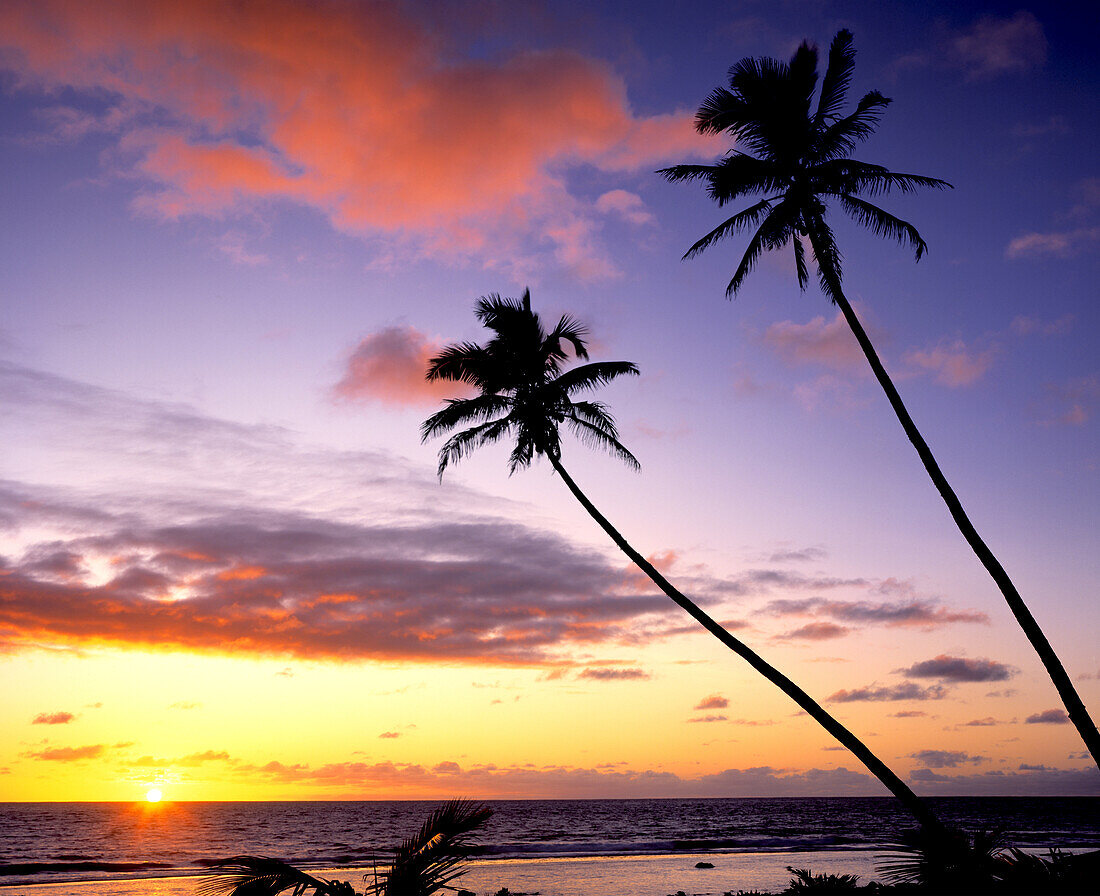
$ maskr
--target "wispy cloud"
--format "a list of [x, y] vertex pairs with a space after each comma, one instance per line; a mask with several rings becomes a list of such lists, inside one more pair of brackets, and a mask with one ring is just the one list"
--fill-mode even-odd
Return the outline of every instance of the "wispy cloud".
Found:
[[851, 630], [847, 627], [826, 621], [810, 623], [777, 636], [781, 639], [818, 641], [835, 639], [849, 634]]
[[611, 668], [603, 667], [593, 668], [582, 669], [578, 677], [584, 679], [598, 681], [630, 681], [647, 680], [651, 678], [651, 674], [642, 669], [634, 668]]
[[817, 316], [802, 325], [789, 320], [775, 323], [769, 326], [763, 336], [763, 343], [787, 361], [793, 363], [814, 363], [837, 370], [848, 371], [863, 370], [866, 366], [866, 361], [852, 333], [840, 312], [828, 322], [824, 316]]
[[921, 701], [942, 699], [947, 696], [947, 690], [938, 684], [926, 688], [914, 682], [907, 681], [897, 685], [887, 686], [871, 685], [855, 689], [838, 691], [826, 698], [832, 702], [846, 703], [853, 702], [875, 702], [912, 700]]
[[1007, 680], [1017, 672], [1013, 667], [988, 659], [957, 657], [940, 654], [932, 659], [916, 663], [907, 668], [899, 669], [894, 671], [912, 678], [934, 678], [942, 681], [959, 682], [986, 682]]
[[1049, 709], [1028, 716], [1024, 722], [1028, 724], [1069, 724], [1070, 720], [1064, 711], [1059, 709]]
[[1063, 230], [1042, 232], [1034, 231], [1026, 233], [1012, 239], [1005, 250], [1005, 255], [1007, 259], [1050, 258], [1067, 259], [1088, 251], [1100, 242], [1100, 226], [1087, 226]]
[[922, 765], [928, 768], [955, 768], [965, 764], [977, 764], [988, 761], [987, 757], [971, 755], [965, 752], [931, 749], [927, 749], [908, 754]]
[[106, 744], [94, 744], [76, 747], [46, 747], [40, 750], [29, 751], [23, 755], [27, 758], [37, 760], [55, 762], [77, 762], [100, 758], [108, 748]]
[[726, 709], [729, 705], [729, 699], [720, 694], [712, 694], [702, 699], [693, 707], [697, 711], [716, 709]]
[[[825, 616], [835, 621], [850, 624], [879, 624], [894, 627], [907, 627], [928, 630], [954, 623], [987, 623], [989, 618], [983, 613], [967, 610], [952, 610], [930, 599], [914, 598], [886, 602], [833, 600], [816, 597], [800, 599], [780, 599], [771, 601], [761, 610], [764, 614], [778, 616]], [[888, 581], [873, 586], [877, 591], [888, 590], [895, 584]]]
[[1079, 426], [1089, 421], [1093, 416], [1100, 401], [1100, 375], [1095, 374], [1088, 376], [1075, 378], [1063, 383], [1046, 383], [1042, 390], [1042, 398], [1032, 404], [1031, 410], [1036, 422], [1042, 425], [1056, 425]]
[[900, 58], [894, 65], [899, 69], [929, 66], [938, 66], [962, 70], [970, 80], [986, 80], [1001, 76], [1024, 73], [1042, 66], [1047, 58], [1048, 44], [1041, 22], [1030, 12], [1022, 10], [1009, 17], [990, 15], [982, 16], [966, 26], [954, 28], [942, 23], [939, 27], [934, 50], [918, 51]]
[[954, 388], [973, 384], [990, 369], [997, 355], [997, 347], [974, 348], [958, 338], [943, 340], [930, 347], [909, 350], [904, 357], [905, 363], [920, 371], [930, 373], [939, 384]]

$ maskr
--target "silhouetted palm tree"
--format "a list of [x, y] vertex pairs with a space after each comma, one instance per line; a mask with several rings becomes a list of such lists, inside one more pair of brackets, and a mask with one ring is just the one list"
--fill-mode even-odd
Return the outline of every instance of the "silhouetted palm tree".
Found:
[[[470, 801], [457, 799], [446, 802], [430, 813], [420, 830], [398, 846], [390, 866], [365, 887], [364, 896], [432, 896], [442, 890], [455, 890], [450, 884], [466, 872], [460, 867], [473, 851], [475, 833], [493, 815], [490, 808]], [[357, 896], [350, 883], [314, 877], [281, 860], [254, 856], [236, 856], [217, 863], [204, 873], [205, 880], [198, 890], [200, 896], [276, 896], [289, 890], [292, 896]]]
[[613, 541], [663, 592], [719, 640], [790, 697], [852, 753], [915, 815], [929, 832], [942, 832], [942, 825], [913, 791], [853, 734], [806, 693], [718, 623], [672, 585], [612, 525], [588, 499], [562, 465], [560, 428], [564, 423], [586, 444], [605, 449], [637, 470], [639, 462], [620, 441], [617, 427], [605, 404], [573, 398], [576, 394], [602, 386], [621, 376], [639, 374], [632, 362], [592, 362], [564, 370], [569, 345], [578, 359], [587, 360], [586, 329], [570, 316], [564, 316], [549, 334], [531, 308], [529, 290], [518, 301], [494, 295], [479, 299], [475, 315], [494, 335], [485, 345], [465, 343], [448, 346], [429, 362], [428, 379], [461, 382], [477, 388], [477, 397], [447, 400], [445, 408], [425, 420], [420, 432], [424, 441], [467, 426], [450, 437], [440, 450], [438, 471], [441, 478], [447, 467], [473, 450], [507, 437], [515, 442], [510, 458], [510, 471], [529, 466], [534, 458], [544, 456], [579, 502]]
[[816, 47], [803, 42], [788, 64], [772, 58], [744, 58], [729, 70], [730, 89], [716, 88], [699, 107], [695, 127], [703, 134], [729, 133], [752, 154], [733, 150], [714, 165], [679, 165], [659, 171], [670, 181], [704, 180], [710, 197], [722, 206], [742, 196], [764, 195], [760, 201], [729, 218], [694, 244], [683, 257], [690, 258], [726, 236], [756, 228], [726, 291], [729, 298], [741, 287], [763, 251], [793, 245], [798, 283], [804, 291], [809, 279], [803, 239], [808, 241], [816, 262], [821, 290], [840, 308], [905, 431], [964, 537], [994, 580], [1043, 663], [1089, 751], [1100, 767], [1100, 735], [1057, 655], [999, 561], [978, 534], [903, 403], [858, 318], [842, 290], [841, 255], [826, 219], [828, 204], [833, 204], [875, 233], [913, 246], [918, 261], [927, 247], [916, 228], [864, 199], [891, 192], [951, 186], [935, 178], [896, 173], [849, 157], [857, 144], [870, 136], [890, 100], [875, 90], [865, 94], [851, 114], [841, 115], [853, 70], [854, 54], [851, 33], [843, 29], [833, 39], [815, 110], [812, 102], [818, 79]]

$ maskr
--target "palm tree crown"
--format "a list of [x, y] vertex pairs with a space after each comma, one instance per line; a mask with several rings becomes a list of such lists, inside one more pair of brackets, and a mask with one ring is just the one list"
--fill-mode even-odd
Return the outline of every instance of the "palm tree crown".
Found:
[[948, 183], [935, 178], [892, 172], [883, 167], [849, 158], [858, 143], [870, 136], [890, 100], [877, 91], [868, 92], [849, 115], [842, 114], [855, 60], [851, 33], [844, 29], [834, 38], [815, 107], [813, 100], [818, 81], [816, 47], [804, 41], [788, 63], [768, 58], [745, 58], [729, 69], [729, 89], [719, 87], [701, 104], [696, 117], [696, 130], [709, 134], [729, 133], [751, 152], [732, 151], [714, 165], [677, 165], [660, 171], [669, 181], [706, 180], [708, 194], [721, 207], [744, 195], [765, 194], [757, 203], [732, 216], [696, 242], [683, 257], [691, 258], [718, 240], [751, 227], [758, 226], [726, 291], [729, 297], [739, 290], [762, 252], [793, 244], [798, 283], [804, 290], [809, 280], [803, 236], [811, 240], [823, 291], [835, 301], [841, 278], [841, 255], [825, 221], [828, 201], [833, 201], [862, 224], [879, 234], [913, 245], [918, 260], [928, 247], [915, 228], [863, 198], [893, 191], [910, 192], [920, 187], [947, 188]]
[[636, 469], [640, 465], [632, 453], [621, 444], [614, 420], [601, 402], [574, 399], [575, 394], [599, 387], [623, 375], [638, 375], [637, 366], [630, 362], [593, 362], [562, 371], [568, 357], [567, 344], [578, 359], [587, 360], [586, 328], [565, 314], [548, 334], [538, 315], [531, 310], [530, 293], [527, 289], [520, 301], [491, 294], [478, 300], [474, 314], [495, 335], [484, 346], [468, 343], [452, 344], [430, 361], [427, 379], [461, 382], [477, 387], [480, 394], [473, 398], [448, 400], [445, 407], [423, 423], [420, 433], [424, 441], [467, 424], [474, 424], [450, 437], [440, 450], [438, 472], [441, 478], [448, 465], [480, 447], [510, 435], [515, 440], [510, 459], [510, 472], [528, 466], [536, 455], [560, 459], [560, 426], [565, 423], [582, 442], [605, 449]]

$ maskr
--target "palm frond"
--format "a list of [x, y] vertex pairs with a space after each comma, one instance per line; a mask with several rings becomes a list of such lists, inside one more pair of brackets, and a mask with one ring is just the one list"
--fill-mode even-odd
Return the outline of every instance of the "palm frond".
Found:
[[739, 290], [754, 267], [762, 251], [782, 248], [789, 239], [797, 239], [798, 211], [796, 206], [791, 200], [783, 200], [772, 209], [751, 238], [739, 265], [727, 287], [726, 295], [729, 299]]
[[879, 236], [892, 238], [901, 244], [907, 242], [914, 247], [916, 260], [920, 260], [927, 248], [927, 244], [913, 225], [860, 198], [846, 194], [842, 194], [837, 198], [852, 217]]
[[703, 251], [715, 242], [756, 223], [771, 210], [773, 201], [769, 198], [761, 201], [729, 218], [690, 247], [683, 257], [684, 261], [691, 258]]
[[584, 419], [574, 411], [565, 419], [574, 433], [582, 443], [590, 447], [603, 449], [625, 463], [634, 470], [639, 470], [641, 465], [635, 456], [612, 434], [603, 427]]
[[902, 885], [917, 885], [931, 892], [970, 893], [987, 892], [1003, 869], [1002, 855], [1005, 849], [1004, 830], [995, 828], [971, 832], [948, 830], [938, 833], [923, 829], [908, 833], [900, 843], [893, 844], [889, 853], [876, 863], [876, 870], [887, 883]]
[[508, 413], [514, 404], [513, 399], [508, 396], [493, 394], [483, 394], [469, 399], [447, 399], [444, 408], [432, 415], [422, 423], [420, 431], [422, 442], [450, 431], [460, 425], [476, 422], [482, 422], [498, 415]]
[[707, 192], [709, 197], [722, 207], [738, 197], [747, 195], [780, 192], [786, 186], [778, 166], [771, 160], [758, 158], [742, 153], [731, 153], [714, 165], [712, 174], [708, 181]]
[[893, 101], [876, 90], [868, 93], [860, 100], [855, 111], [849, 115], [836, 121], [826, 129], [817, 142], [813, 155], [818, 160], [834, 159], [850, 153], [858, 143], [871, 137], [885, 109]]
[[825, 75], [822, 80], [815, 120], [815, 129], [821, 130], [825, 122], [838, 116], [845, 100], [854, 68], [855, 53], [852, 43], [852, 33], [845, 29], [837, 33], [831, 44]]
[[584, 359], [588, 358], [586, 337], [588, 333], [587, 328], [571, 315], [566, 314], [561, 317], [556, 327], [546, 338], [546, 343], [560, 360], [566, 360], [566, 355], [561, 349], [561, 342], [570, 342], [577, 358]]
[[450, 889], [449, 884], [465, 872], [457, 867], [468, 858], [476, 844], [476, 831], [484, 825], [492, 815], [492, 809], [466, 800], [451, 800], [434, 810], [417, 833], [402, 843], [395, 853], [391, 867], [382, 874], [379, 881], [368, 886], [367, 893], [382, 896], [430, 896], [442, 889]]
[[795, 261], [797, 280], [801, 290], [805, 290], [809, 281], [809, 276], [805, 256], [804, 247], [798, 234], [796, 234], [792, 239]]
[[440, 450], [437, 474], [441, 479], [446, 468], [453, 463], [460, 460], [476, 449], [498, 440], [516, 425], [514, 419], [510, 416], [499, 420], [490, 421], [457, 433], [445, 442]]
[[616, 439], [620, 438], [614, 418], [603, 403], [583, 401], [572, 404], [570, 408], [570, 416], [575, 417], [601, 429], [608, 435]]
[[822, 292], [835, 304], [837, 295], [841, 292], [842, 268], [842, 256], [832, 231], [824, 221], [824, 206], [819, 202], [814, 201], [808, 222], [809, 229]]
[[203, 880], [197, 890], [199, 896], [276, 896], [290, 890], [293, 896], [303, 896], [311, 890], [318, 896], [355, 896], [351, 884], [314, 877], [280, 860], [258, 856], [236, 856], [218, 862], [200, 875]]
[[578, 391], [597, 388], [610, 383], [619, 377], [624, 375], [639, 376], [640, 372], [634, 362], [618, 361], [595, 362], [572, 368], [564, 373], [554, 381], [555, 387], [561, 390], [564, 395], [568, 396]]
[[486, 372], [487, 356], [483, 347], [472, 343], [458, 343], [446, 347], [437, 355], [430, 359], [426, 377], [428, 381], [450, 381], [461, 382], [476, 386], [482, 385]]
[[713, 165], [689, 164], [682, 164], [656, 170], [656, 173], [661, 175], [670, 182], [678, 182], [696, 179], [707, 179], [711, 177], [717, 166]]
[[953, 185], [940, 179], [889, 171], [885, 167], [850, 159], [838, 159], [815, 165], [813, 171], [814, 180], [821, 192], [830, 194], [849, 193], [865, 193], [871, 196], [888, 193], [895, 189], [903, 193], [910, 193], [922, 188], [941, 189], [951, 189]]
[[695, 116], [695, 129], [702, 134], [716, 134], [729, 131], [735, 134], [748, 118], [746, 105], [743, 100], [723, 87], [718, 87], [713, 90], [701, 104]]

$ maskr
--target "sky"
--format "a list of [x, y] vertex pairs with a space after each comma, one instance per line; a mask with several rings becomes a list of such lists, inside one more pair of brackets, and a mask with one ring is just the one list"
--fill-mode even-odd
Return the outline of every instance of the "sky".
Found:
[[1094, 301], [1100, 231], [1095, 16], [1072, 4], [843, 2], [629, 2], [82, 2], [9, 0], [0, 7], [0, 297], [0, 800], [138, 800], [155, 786], [170, 800], [876, 795], [886, 790], [784, 696], [682, 614], [617, 552], [544, 462], [509, 477], [506, 447], [490, 448], [435, 477], [438, 443], [420, 444], [418, 424], [458, 391], [423, 381], [426, 360], [446, 343], [483, 338], [472, 309], [480, 295], [523, 293], [548, 322], [570, 312], [588, 325], [593, 359], [636, 361], [642, 373], [603, 392], [642, 471], [569, 441], [562, 460], [592, 501], [680, 588], [814, 696], [922, 794], [1100, 794], [1100, 777], [1000, 594], [959, 535], [838, 314], [814, 285], [800, 293], [789, 251], [767, 255], [734, 302], [723, 293], [745, 243], [736, 237], [687, 262], [682, 253], [725, 217], [698, 185], [666, 183], [656, 168], [718, 159], [733, 143], [693, 131], [694, 109], [743, 56], [789, 56], [804, 38], [824, 48], [840, 28], [852, 29], [858, 59], [849, 101], [877, 88], [895, 101], [857, 158], [951, 182], [953, 190], [883, 198], [883, 206], [917, 226], [930, 247], [922, 261], [833, 214], [848, 294], [972, 520], [1009, 571], [1094, 715], [1100, 713], [1096, 534], [1100, 527], [1100, 311]]

